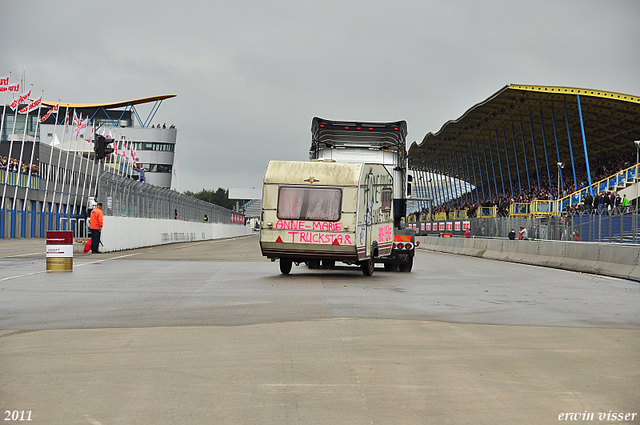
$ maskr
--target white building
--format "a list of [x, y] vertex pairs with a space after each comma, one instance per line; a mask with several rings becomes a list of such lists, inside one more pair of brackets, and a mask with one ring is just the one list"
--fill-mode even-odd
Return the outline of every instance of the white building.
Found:
[[[52, 115], [41, 125], [40, 136], [40, 143], [52, 145], [64, 150], [77, 151], [93, 153], [93, 144], [87, 143], [92, 125], [99, 127], [121, 144], [125, 140], [127, 144], [133, 142], [137, 152], [137, 166], [145, 171], [145, 181], [150, 184], [170, 189], [173, 172], [177, 130], [172, 124], [160, 123], [152, 121], [163, 100], [175, 97], [175, 95], [163, 95], [127, 101], [96, 104], [75, 104], [59, 103], [58, 125], [55, 124], [56, 117]], [[76, 139], [73, 134], [73, 125], [69, 124], [69, 130], [64, 133], [64, 118], [68, 109], [71, 121], [74, 112], [82, 115], [82, 119], [90, 119], [87, 131]], [[143, 120], [135, 107], [143, 104], [153, 104], [152, 108], [147, 117]], [[42, 101], [43, 105], [50, 106], [55, 106], [56, 102]]]

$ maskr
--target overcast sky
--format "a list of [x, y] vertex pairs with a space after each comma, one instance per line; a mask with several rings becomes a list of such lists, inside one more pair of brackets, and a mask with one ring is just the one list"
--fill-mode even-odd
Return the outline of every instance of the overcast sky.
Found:
[[[467, 1], [435, 0], [395, 1], [192, 1], [120, 1], [29, 1], [1, 0], [0, 25], [5, 36], [0, 51], [0, 74], [26, 75], [26, 82], [43, 91], [45, 100], [79, 103], [112, 102], [172, 93], [178, 97], [165, 101], [153, 121], [177, 125], [178, 135], [176, 150], [178, 178], [173, 177], [173, 187], [181, 191], [237, 187], [259, 187], [269, 159], [308, 160], [311, 121], [314, 116], [338, 120], [383, 121], [407, 120], [409, 133], [407, 142], [420, 141], [429, 132], [437, 132], [447, 120], [457, 119], [468, 109], [509, 84], [571, 86], [640, 95], [640, 0]], [[145, 117], [152, 106], [138, 106]]]

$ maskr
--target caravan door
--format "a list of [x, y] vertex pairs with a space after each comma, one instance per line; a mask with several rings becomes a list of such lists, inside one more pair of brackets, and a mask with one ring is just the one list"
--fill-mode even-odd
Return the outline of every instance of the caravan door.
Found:
[[372, 238], [372, 228], [373, 208], [374, 204], [373, 183], [373, 173], [370, 171], [365, 178], [366, 185], [365, 194], [365, 202], [366, 206], [365, 213], [365, 254], [368, 259], [372, 256], [371, 248]]

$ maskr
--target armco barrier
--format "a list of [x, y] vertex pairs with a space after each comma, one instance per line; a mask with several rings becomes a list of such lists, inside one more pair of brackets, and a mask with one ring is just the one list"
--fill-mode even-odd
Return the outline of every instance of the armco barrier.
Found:
[[199, 241], [247, 235], [252, 233], [251, 227], [238, 224], [206, 223], [189, 222], [180, 220], [136, 218], [115, 216], [104, 216], [104, 224], [101, 239], [103, 245], [100, 249], [105, 252], [116, 251], [159, 245], [176, 242]]
[[490, 259], [507, 261], [603, 275], [640, 281], [640, 246], [604, 243], [586, 242], [564, 242], [560, 241], [492, 239], [486, 238], [443, 238], [427, 236], [420, 236], [416, 238], [420, 243], [420, 249], [473, 256]]

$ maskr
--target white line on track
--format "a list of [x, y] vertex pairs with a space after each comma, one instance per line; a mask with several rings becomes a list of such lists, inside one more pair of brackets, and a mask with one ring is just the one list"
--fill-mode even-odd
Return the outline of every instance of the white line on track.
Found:
[[[89, 264], [101, 263], [102, 262], [128, 257], [143, 254], [141, 253], [131, 253], [133, 254], [128, 254], [115, 257], [93, 260], [84, 263], [78, 264], [74, 264], [74, 268], [83, 266]], [[0, 282], [10, 280], [17, 279], [23, 277], [31, 276], [46, 273], [48, 271], [44, 270], [42, 271], [34, 272], [30, 273], [2, 278], [0, 278]]]

